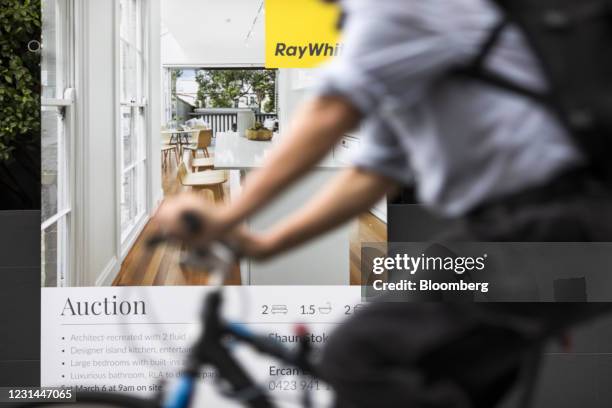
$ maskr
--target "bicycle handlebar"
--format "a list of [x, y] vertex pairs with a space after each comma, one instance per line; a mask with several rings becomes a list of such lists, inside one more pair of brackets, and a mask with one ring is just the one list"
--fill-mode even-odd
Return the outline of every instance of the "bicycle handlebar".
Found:
[[[198, 215], [194, 212], [188, 211], [190, 212], [184, 212], [181, 216], [181, 221], [189, 234], [190, 235], [194, 236], [200, 233], [204, 229], [204, 225], [202, 221]], [[164, 234], [157, 234], [147, 239], [147, 248], [153, 248], [157, 246], [170, 240], [168, 236]]]
[[[212, 276], [209, 282], [211, 286], [221, 286], [234, 265], [240, 258], [240, 254], [236, 247], [227, 242], [222, 240], [211, 242], [206, 248], [198, 247], [193, 247], [181, 258], [181, 265], [194, 267], [207, 270]], [[189, 236], [196, 236], [204, 230], [204, 223], [200, 216], [194, 212], [186, 212], [181, 215], [181, 221]], [[163, 233], [151, 236], [147, 240], [147, 248], [153, 248], [159, 245], [174, 240]]]
[[[255, 408], [267, 408], [273, 406], [266, 394], [259, 390], [257, 385], [244, 369], [235, 361], [225, 344], [227, 335], [249, 345], [259, 352], [301, 369], [307, 374], [318, 376], [310, 359], [310, 347], [304, 335], [298, 350], [292, 350], [264, 336], [253, 333], [240, 324], [226, 322], [221, 316], [222, 294], [220, 290], [227, 275], [240, 257], [236, 248], [223, 241], [214, 241], [205, 248], [193, 247], [181, 262], [206, 269], [212, 276], [209, 282], [211, 286], [215, 286], [217, 290], [207, 295], [202, 315], [204, 331], [193, 349], [191, 363], [186, 372], [186, 384], [192, 383], [197, 374], [200, 365], [210, 364], [218, 370], [221, 377], [230, 383], [235, 394], [250, 395], [244, 402]], [[189, 236], [196, 236], [202, 232], [205, 226], [199, 215], [193, 212], [186, 212], [180, 217]], [[147, 241], [147, 247], [152, 248], [172, 239], [161, 234], [150, 237]], [[305, 406], [310, 406], [309, 398], [305, 398]]]

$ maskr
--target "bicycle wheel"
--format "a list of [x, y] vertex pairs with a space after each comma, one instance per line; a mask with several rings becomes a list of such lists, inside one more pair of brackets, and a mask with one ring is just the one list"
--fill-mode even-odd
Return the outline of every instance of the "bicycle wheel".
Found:
[[28, 402], [18, 403], [11, 405], [7, 405], [7, 407], [18, 408], [47, 408], [51, 407], [56, 408], [147, 408], [159, 408], [159, 403], [154, 400], [137, 397], [121, 394], [98, 392], [78, 392], [76, 395], [76, 402]]

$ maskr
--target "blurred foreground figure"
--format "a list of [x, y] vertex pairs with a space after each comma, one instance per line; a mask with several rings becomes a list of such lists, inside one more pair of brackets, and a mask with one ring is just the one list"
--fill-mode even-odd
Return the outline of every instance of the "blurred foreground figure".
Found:
[[[592, 150], [608, 153], [605, 143], [594, 149], [578, 141], [590, 132], [603, 111], [567, 105], [581, 96], [566, 98], [552, 85], [582, 90], [575, 82], [562, 84], [538, 57], [519, 24], [506, 21], [506, 14], [492, 1], [347, 0], [342, 3], [346, 16], [344, 54], [325, 69], [313, 99], [299, 110], [280, 145], [263, 168], [249, 175], [240, 198], [227, 207], [211, 208], [200, 197], [185, 195], [165, 202], [155, 220], [169, 234], [200, 246], [219, 238], [234, 239], [248, 256], [262, 259], [286, 251], [357, 216], [403, 185], [415, 186], [419, 200], [437, 214], [463, 220], [461, 229], [445, 233], [445, 241], [541, 242], [612, 241], [612, 193]], [[499, 401], [517, 377], [526, 350], [551, 333], [596, 314], [602, 308], [597, 305], [467, 305], [389, 303], [374, 305], [342, 326], [331, 339], [322, 362], [338, 392], [338, 407], [490, 407]], [[311, 169], [348, 132], [362, 125], [361, 151], [350, 168], [342, 172], [330, 185], [291, 217], [261, 235], [240, 230], [238, 226]], [[559, 31], [572, 22], [595, 24], [605, 8], [590, 7], [605, 2], [589, 0], [573, 6], [562, 6], [566, 2], [550, 0], [514, 3], [535, 4], [532, 15]], [[197, 212], [205, 222], [206, 230], [195, 238], [179, 222], [185, 211]], [[498, 324], [514, 319], [525, 319], [538, 329], [528, 334]], [[577, 60], [600, 70], [589, 76], [591, 83], [606, 69], [612, 79], [611, 63], [602, 59], [599, 64]], [[553, 14], [539, 14], [552, 5], [560, 5]], [[583, 95], [583, 102], [606, 100]], [[610, 29], [593, 37], [606, 38]], [[546, 105], [558, 99], [560, 107]]]

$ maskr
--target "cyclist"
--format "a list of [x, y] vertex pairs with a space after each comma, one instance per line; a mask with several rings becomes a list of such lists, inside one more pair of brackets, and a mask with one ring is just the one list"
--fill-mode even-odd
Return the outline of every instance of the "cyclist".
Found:
[[[240, 242], [246, 255], [264, 259], [295, 247], [355, 217], [404, 184], [414, 185], [421, 203], [444, 217], [462, 219], [461, 227], [445, 235], [457, 241], [612, 241], [612, 193], [589, 174], [586, 160], [550, 111], [527, 98], [451, 74], [455, 67], [471, 62], [502, 14], [487, 0], [346, 0], [342, 2], [348, 16], [344, 34], [345, 47], [342, 55], [325, 68], [314, 97], [300, 108], [281, 143], [262, 168], [248, 175], [240, 198], [229, 205], [214, 208], [195, 195], [185, 194], [165, 201], [154, 219], [166, 233], [201, 245], [232, 233]], [[526, 341], [504, 329], [476, 321], [476, 309], [495, 308], [506, 314], [535, 316], [538, 321], [551, 325], [573, 309], [562, 305], [472, 306], [473, 315], [448, 304], [376, 304], [343, 325], [329, 342], [323, 363], [338, 393], [338, 405], [351, 407], [420, 406], [434, 407], [493, 406], [517, 374]], [[363, 124], [361, 151], [350, 168], [343, 171], [296, 214], [264, 233], [255, 234], [236, 228], [317, 164], [347, 132]], [[493, 70], [537, 91], [548, 85], [520, 31], [512, 26], [505, 30], [488, 64]], [[181, 225], [180, 218], [186, 211], [199, 213], [207, 228], [194, 238]]]

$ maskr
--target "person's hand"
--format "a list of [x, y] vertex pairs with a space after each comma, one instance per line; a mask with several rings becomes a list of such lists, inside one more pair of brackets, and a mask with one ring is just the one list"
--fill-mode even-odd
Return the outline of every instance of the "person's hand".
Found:
[[250, 258], [259, 260], [263, 260], [273, 256], [278, 252], [278, 246], [275, 240], [271, 234], [262, 233], [258, 234], [249, 231], [245, 228], [236, 228], [227, 238], [228, 242], [239, 251], [240, 255]]
[[[205, 246], [212, 241], [220, 238], [230, 227], [222, 219], [220, 215], [220, 207], [214, 205], [205, 199], [200, 195], [193, 193], [185, 193], [165, 199], [152, 219], [153, 233], [164, 237], [168, 239], [182, 241], [189, 244]], [[185, 222], [185, 214], [191, 214], [196, 216], [201, 226], [201, 231], [194, 233]]]

